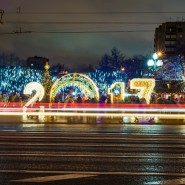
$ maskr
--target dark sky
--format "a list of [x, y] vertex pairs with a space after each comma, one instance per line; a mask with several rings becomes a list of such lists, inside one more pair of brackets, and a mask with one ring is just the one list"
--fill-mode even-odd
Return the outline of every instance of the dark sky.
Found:
[[[112, 47], [116, 46], [124, 55], [129, 56], [141, 54], [145, 55], [153, 52], [153, 47], [154, 33], [155, 29], [160, 23], [168, 21], [180, 21], [185, 17], [185, 13], [149, 13], [145, 14], [141, 12], [184, 12], [185, 0], [101, 0], [0, 0], [0, 9], [4, 9], [5, 13], [3, 17], [4, 24], [0, 25], [0, 33], [7, 33], [19, 30], [20, 26], [22, 31], [49, 32], [80, 32], [113, 31], [133, 31], [135, 32], [107, 33], [48, 33], [14, 34], [0, 35], [0, 39], [1, 43], [0, 48], [0, 53], [13, 53], [20, 57], [25, 59], [30, 56], [41, 56], [48, 57], [51, 63], [63, 63], [70, 67], [75, 67], [80, 65], [91, 64], [96, 65], [104, 53], [109, 53]], [[21, 7], [22, 14], [15, 14], [17, 7]], [[122, 13], [118, 14], [118, 12], [139, 12], [141, 13]], [[72, 24], [69, 22], [78, 22], [78, 24]], [[68, 12], [68, 14], [62, 14], [60, 12]], [[85, 12], [85, 14], [80, 14], [76, 12]], [[32, 14], [23, 14], [25, 12], [29, 12]], [[101, 12], [109, 12], [108, 14], [104, 14]], [[139, 30], [145, 31], [147, 32], [138, 32]], [[60, 14], [55, 14], [53, 13], [59, 12]], [[97, 22], [102, 22], [98, 24], [94, 24]], [[100, 11], [100, 15], [96, 13]], [[122, 22], [122, 24], [118, 24], [118, 22]], [[27, 24], [31, 22], [33, 24]], [[82, 24], [81, 22], [86, 22]], [[114, 24], [109, 23], [114, 22]]]

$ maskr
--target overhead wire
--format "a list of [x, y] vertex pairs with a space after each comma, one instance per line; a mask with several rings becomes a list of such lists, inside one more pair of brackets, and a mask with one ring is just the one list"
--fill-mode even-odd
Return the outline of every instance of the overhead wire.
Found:
[[17, 23], [24, 24], [88, 24], [86, 25], [95, 24], [109, 24], [107, 25], [119, 24], [136, 25], [157, 25], [163, 23], [161, 22], [139, 22], [123, 21], [18, 21], [20, 22], [16, 21], [4, 21], [4, 23], [11, 24], [19, 24]]
[[[10, 24], [31, 25], [80, 25], [157, 25], [162, 24], [162, 22], [158, 22], [148, 21], [149, 22], [141, 21], [21, 21], [11, 20], [7, 20], [3, 22], [5, 23], [3, 24]], [[43, 14], [48, 15], [53, 14], [57, 15], [58, 14], [68, 14], [66, 15], [73, 14], [93, 14], [100, 14], [104, 15], [113, 14], [176, 14], [180, 13], [181, 14], [185, 14], [185, 11], [104, 11], [88, 12], [82, 11], [84, 12], [74, 12], [76, 11], [68, 12], [51, 12], [53, 11], [47, 12], [25, 12], [21, 11], [20, 10], [19, 15], [24, 14], [28, 14], [32, 15]], [[6, 34], [11, 34], [38, 33], [58, 34], [77, 33], [125, 33], [146, 32], [153, 32], [156, 30], [147, 30], [149, 29], [141, 30], [134, 28], [136, 29], [128, 30], [103, 30], [83, 31], [35, 31], [31, 30], [27, 31], [21, 31], [23, 30], [12, 32], [10, 32], [0, 33], [1, 35]], [[17, 14], [17, 12], [4, 12], [7, 14]]]
[[[66, 15], [71, 14], [93, 14], [91, 15], [96, 14], [101, 14], [105, 15], [110, 14], [185, 14], [185, 11], [101, 11], [87, 12], [83, 11], [85, 12], [80, 12], [76, 11], [78, 12], [73, 11], [69, 12], [51, 12], [53, 11], [42, 12], [38, 11], [40, 12], [21, 12], [21, 14], [68, 14]], [[15, 14], [17, 13], [13, 11], [9, 12], [11, 11], [8, 12], [7, 10], [6, 14]]]
[[85, 33], [92, 34], [108, 33], [129, 33], [144, 32], [155, 32], [152, 30], [108, 30], [104, 31], [23, 31], [19, 32], [19, 31], [12, 32], [8, 32], [0, 33], [0, 35], [4, 35], [17, 34], [87, 34]]

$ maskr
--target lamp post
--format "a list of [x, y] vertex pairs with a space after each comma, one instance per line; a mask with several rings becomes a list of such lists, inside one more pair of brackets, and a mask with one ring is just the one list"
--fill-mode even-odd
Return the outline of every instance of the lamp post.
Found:
[[161, 54], [159, 51], [158, 53], [154, 53], [151, 59], [149, 59], [147, 63], [148, 67], [152, 69], [154, 74], [156, 74], [157, 71], [161, 66], [162, 68], [163, 62], [159, 57], [161, 56]]

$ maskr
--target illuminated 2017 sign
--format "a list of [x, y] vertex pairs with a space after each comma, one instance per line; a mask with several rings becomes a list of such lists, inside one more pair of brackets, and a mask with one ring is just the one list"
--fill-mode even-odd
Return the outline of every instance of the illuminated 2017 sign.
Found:
[[24, 89], [24, 92], [22, 93], [31, 95], [35, 89], [36, 93], [35, 94], [25, 105], [25, 107], [27, 107], [31, 104], [35, 103], [38, 99], [40, 102], [43, 98], [45, 93], [44, 90], [44, 89], [42, 85], [36, 82], [32, 82], [28, 83]]
[[137, 89], [141, 91], [139, 92], [138, 96], [140, 99], [143, 98], [146, 100], [147, 104], [151, 103], [150, 102], [151, 94], [153, 91], [155, 87], [155, 79], [132, 79], [130, 84], [130, 88], [133, 89]]
[[[151, 93], [152, 93], [155, 87], [155, 79], [132, 79], [130, 83], [130, 88], [133, 89], [137, 89], [141, 91], [139, 92], [138, 96], [140, 99], [143, 98], [145, 99], [147, 104], [151, 103], [150, 102], [151, 97]], [[111, 86], [108, 90], [108, 94], [110, 95], [111, 103], [114, 103], [114, 94], [110, 91], [117, 85], [119, 85], [121, 90], [120, 89], [121, 100], [124, 101], [125, 83], [123, 82], [115, 82], [115, 83], [111, 85]]]
[[[71, 74], [65, 75], [64, 76], [56, 80], [53, 85], [50, 91], [50, 101], [52, 102], [54, 98], [60, 89], [65, 87], [68, 86], [75, 86], [81, 89], [84, 94], [89, 97], [94, 98], [98, 101], [99, 101], [99, 90], [93, 80], [82, 74], [75, 73]], [[145, 99], [147, 104], [151, 103], [150, 102], [151, 94], [153, 92], [155, 85], [155, 79], [132, 79], [130, 83], [130, 88], [140, 90], [139, 94], [138, 95], [139, 98], [143, 98]], [[35, 96], [30, 100], [29, 101], [25, 106], [29, 106], [32, 103], [36, 102], [39, 97], [39, 101], [41, 101], [44, 96], [44, 91], [42, 85], [35, 82], [30, 82], [25, 88], [24, 93], [27, 94], [31, 94], [31, 91], [35, 90], [36, 92]], [[125, 82], [116, 82], [108, 89], [108, 93], [110, 96], [111, 103], [114, 103], [114, 93], [110, 91], [112, 91], [116, 86], [119, 86], [119, 92], [120, 98], [123, 103], [124, 99], [125, 87]], [[27, 89], [29, 89], [29, 93], [28, 91]]]

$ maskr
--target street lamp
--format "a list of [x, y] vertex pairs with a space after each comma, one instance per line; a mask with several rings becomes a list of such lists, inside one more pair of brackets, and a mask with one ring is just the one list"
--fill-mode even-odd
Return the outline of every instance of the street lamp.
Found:
[[124, 72], [125, 70], [124, 66], [123, 68], [122, 66], [121, 71]]
[[158, 53], [154, 53], [151, 59], [149, 59], [147, 63], [148, 67], [153, 68], [153, 71], [156, 72], [158, 68], [162, 66], [163, 65], [163, 61], [160, 59], [158, 58], [162, 55], [161, 54], [159, 51]]

